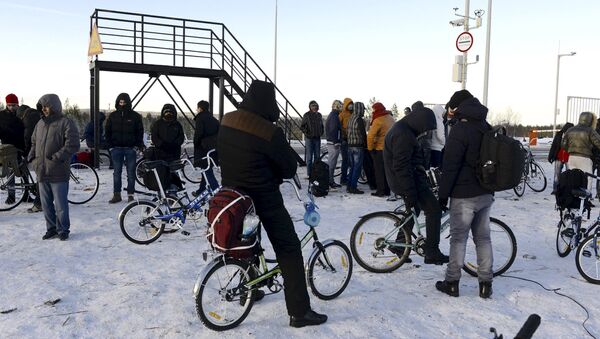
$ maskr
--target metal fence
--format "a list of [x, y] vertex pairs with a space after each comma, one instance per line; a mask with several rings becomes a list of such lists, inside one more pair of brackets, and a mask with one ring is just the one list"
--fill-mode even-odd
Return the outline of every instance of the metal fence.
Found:
[[567, 107], [566, 122], [577, 124], [579, 118], [580, 112], [593, 112], [598, 118], [598, 114], [600, 114], [600, 98], [581, 97], [573, 96], [567, 96]]

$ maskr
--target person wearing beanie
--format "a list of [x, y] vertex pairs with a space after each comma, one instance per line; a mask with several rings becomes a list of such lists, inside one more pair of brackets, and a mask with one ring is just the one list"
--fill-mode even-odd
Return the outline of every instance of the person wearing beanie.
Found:
[[151, 127], [151, 139], [155, 149], [156, 160], [163, 160], [169, 162], [180, 159], [181, 155], [181, 146], [183, 143], [185, 138], [183, 128], [181, 124], [177, 119], [177, 112], [175, 106], [172, 104], [165, 104], [161, 111], [161, 118], [154, 122]]
[[343, 101], [342, 110], [339, 115], [341, 126], [341, 145], [340, 152], [342, 157], [341, 172], [340, 185], [347, 185], [348, 179], [349, 156], [348, 151], [348, 141], [347, 128], [348, 122], [352, 113], [354, 109], [354, 104], [351, 98], [345, 98]]
[[305, 136], [305, 159], [307, 166], [307, 176], [310, 177], [313, 163], [320, 158], [321, 136], [324, 131], [323, 121], [321, 113], [318, 112], [319, 106], [316, 101], [312, 100], [309, 104], [309, 111], [305, 113], [302, 119], [300, 127]]
[[[216, 150], [210, 155], [216, 165], [218, 162], [218, 156], [216, 151], [217, 141], [217, 137], [219, 129], [219, 121], [215, 118], [210, 110], [210, 104], [203, 100], [198, 102], [197, 107], [197, 113], [194, 119], [195, 125], [194, 140], [194, 166], [202, 169], [209, 168], [205, 172], [209, 187], [214, 191], [220, 186], [214, 174], [213, 167], [213, 163], [203, 159], [210, 150]], [[206, 189], [206, 183], [203, 179], [198, 190], [192, 193], [196, 196]]]
[[372, 118], [370, 122], [370, 127], [367, 136], [367, 149], [370, 153], [373, 160], [374, 171], [376, 179], [377, 191], [372, 193], [373, 196], [382, 197], [390, 195], [390, 189], [385, 176], [384, 162], [383, 157], [383, 152], [385, 136], [394, 123], [394, 120], [392, 116], [382, 103], [377, 102], [372, 105]]
[[484, 133], [492, 128], [486, 121], [488, 109], [483, 105], [466, 90], [455, 92], [447, 106], [449, 111], [455, 116], [456, 122], [450, 132], [446, 141], [443, 159], [442, 172], [438, 191], [440, 208], [446, 209], [450, 198], [450, 246], [449, 261], [444, 280], [436, 282], [436, 289], [451, 296], [459, 297], [459, 282], [465, 257], [465, 251], [468, 235], [472, 232], [477, 252], [479, 294], [480, 298], [488, 298], [492, 295], [493, 261], [493, 255], [489, 224], [490, 211], [494, 200], [493, 193], [480, 185], [476, 174], [481, 145]]
[[72, 156], [80, 149], [79, 132], [75, 123], [63, 114], [61, 101], [56, 94], [46, 94], [39, 99], [38, 103], [42, 108], [43, 117], [36, 126], [31, 139], [32, 144], [28, 159], [36, 173], [42, 208], [45, 217], [47, 230], [42, 240], [52, 239], [58, 235], [61, 241], [68, 240], [70, 232], [70, 222], [68, 196], [70, 172], [70, 163]]
[[[327, 320], [327, 316], [314, 312], [311, 308], [306, 282], [300, 241], [294, 228], [294, 224], [285, 206], [280, 190], [280, 185], [284, 179], [293, 178], [297, 170], [296, 153], [290, 146], [282, 129], [276, 123], [280, 114], [275, 98], [275, 86], [271, 83], [255, 80], [251, 84], [238, 109], [223, 116], [217, 138], [217, 142], [223, 187], [234, 187], [244, 191], [251, 197], [263, 228], [272, 244], [283, 278], [285, 303], [290, 320], [289, 326], [298, 327], [323, 324]], [[261, 289], [257, 300], [265, 295]]]
[[347, 192], [351, 194], [364, 194], [364, 191], [358, 189], [358, 180], [363, 169], [364, 152], [367, 146], [366, 133], [366, 128], [363, 116], [364, 116], [365, 107], [362, 102], [357, 102], [353, 104], [353, 113], [348, 121], [347, 130], [348, 152], [349, 161], [350, 165], [348, 182], [347, 187]]
[[334, 100], [332, 104], [332, 109], [326, 120], [326, 127], [325, 125], [327, 143], [329, 172], [329, 183], [331, 188], [338, 188], [342, 186], [335, 182], [335, 170], [337, 166], [338, 158], [341, 151], [341, 123], [339, 117], [343, 103], [339, 100]]
[[127, 187], [128, 201], [133, 201], [134, 197], [135, 186], [136, 148], [139, 150], [144, 150], [144, 129], [141, 115], [133, 110], [129, 94], [125, 93], [120, 93], [115, 100], [115, 110], [107, 117], [104, 129], [106, 146], [109, 148], [113, 166], [113, 197], [109, 200], [109, 204], [121, 202], [122, 178], [122, 170], [124, 164], [127, 172]]
[[[19, 159], [24, 153], [25, 148], [24, 135], [24, 126], [22, 121], [17, 117], [18, 101], [17, 96], [12, 93], [6, 96], [6, 109], [0, 111], [0, 142], [3, 144], [9, 144], [15, 146], [19, 152]], [[0, 201], [0, 204], [6, 203], [8, 205], [13, 205], [15, 202], [16, 191], [9, 189], [7, 197], [5, 201]], [[8, 185], [14, 185], [14, 177], [7, 182]]]

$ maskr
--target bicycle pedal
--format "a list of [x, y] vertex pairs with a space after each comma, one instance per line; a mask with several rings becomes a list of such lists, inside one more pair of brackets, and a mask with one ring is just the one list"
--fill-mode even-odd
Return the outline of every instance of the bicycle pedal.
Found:
[[191, 234], [187, 231], [183, 231], [180, 233], [186, 236], [189, 236]]
[[582, 252], [582, 256], [587, 257], [585, 258], [590, 258], [592, 256], [590, 251], [588, 250], [583, 250]]
[[573, 229], [569, 228], [570, 229], [567, 229], [561, 232], [561, 235], [569, 237], [573, 237], [575, 233]]

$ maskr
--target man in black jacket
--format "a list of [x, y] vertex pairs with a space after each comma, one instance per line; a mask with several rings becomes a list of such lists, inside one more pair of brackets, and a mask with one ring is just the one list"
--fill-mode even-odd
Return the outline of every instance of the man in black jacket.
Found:
[[436, 128], [436, 120], [432, 110], [421, 106], [395, 123], [386, 135], [384, 145], [384, 164], [386, 176], [391, 189], [396, 194], [403, 196], [406, 208], [409, 212], [413, 207], [418, 214], [421, 208], [425, 211], [427, 237], [425, 247], [425, 263], [441, 265], [448, 262], [448, 257], [439, 251], [441, 210], [437, 200], [431, 190], [427, 181], [424, 165], [423, 153], [418, 141], [418, 136]]
[[284, 135], [283, 130], [274, 124], [279, 119], [279, 110], [276, 103], [274, 85], [266, 82], [254, 80], [249, 88], [238, 110], [226, 114], [222, 120], [217, 145], [220, 161], [223, 186], [236, 188], [244, 191], [253, 199], [257, 213], [273, 247], [284, 281], [284, 290], [287, 309], [290, 319], [290, 326], [299, 327], [324, 323], [328, 318], [311, 310], [304, 274], [303, 261], [300, 243], [290, 216], [285, 207], [279, 187], [284, 178], [292, 178], [297, 170], [296, 158]]
[[[24, 126], [22, 121], [18, 118], [16, 114], [18, 107], [18, 97], [12, 93], [6, 96], [6, 109], [1, 111], [0, 112], [0, 142], [3, 144], [9, 144], [15, 146], [20, 152], [24, 152], [25, 148], [24, 137]], [[15, 203], [15, 191], [10, 189], [9, 188], [6, 204], [11, 205]], [[6, 184], [14, 185], [14, 177]]]
[[[219, 129], [219, 121], [214, 117], [210, 111], [210, 104], [206, 101], [203, 100], [198, 102], [197, 107], [197, 114], [194, 119], [195, 121], [194, 148], [194, 166], [196, 167], [205, 168], [210, 165], [210, 167], [205, 173], [209, 185], [213, 190], [217, 188], [219, 184], [213, 172], [212, 163], [209, 164], [203, 159], [211, 149], [215, 151], [211, 153], [211, 157], [218, 165], [218, 156], [216, 151], [217, 142], [217, 137]], [[206, 183], [203, 179], [199, 188], [195, 195], [205, 190]]]
[[124, 163], [127, 171], [127, 185], [128, 201], [133, 201], [133, 196], [135, 188], [135, 175], [136, 153], [134, 146], [140, 149], [144, 149], [143, 138], [144, 130], [141, 115], [132, 110], [131, 99], [127, 93], [120, 93], [115, 102], [116, 110], [109, 115], [106, 122], [105, 131], [105, 139], [111, 155], [114, 169], [113, 176], [113, 190], [114, 194], [109, 203], [116, 203], [122, 201], [121, 196], [122, 185], [121, 181], [122, 169]]
[[305, 136], [305, 159], [307, 166], [307, 175], [309, 178], [312, 168], [312, 164], [320, 158], [321, 136], [324, 131], [322, 116], [318, 111], [320, 107], [316, 101], [312, 100], [309, 104], [309, 111], [305, 113], [302, 119], [300, 127]]
[[[558, 188], [558, 178], [563, 169], [564, 164], [561, 158], [561, 154], [567, 152], [561, 147], [562, 142], [562, 138], [564, 134], [570, 128], [574, 126], [572, 123], [565, 123], [559, 132], [557, 132], [553, 139], [550, 150], [548, 154], [548, 163], [554, 163], [553, 193], [555, 193]], [[594, 154], [597, 155], [597, 152]]]
[[[37, 123], [41, 118], [41, 107], [37, 110], [26, 105], [21, 105], [17, 110], [17, 117], [23, 122], [24, 128], [24, 136], [25, 154], [29, 154], [31, 147], [32, 142], [31, 140], [35, 127]], [[33, 206], [27, 209], [27, 212], [34, 213], [42, 211], [41, 202], [40, 197], [38, 193], [33, 200]], [[31, 197], [29, 197], [28, 201], [32, 201]], [[38, 189], [39, 193], [39, 186]]]
[[479, 294], [481, 298], [489, 298], [493, 292], [491, 288], [493, 274], [492, 267], [493, 257], [489, 223], [490, 211], [494, 198], [492, 193], [481, 186], [476, 176], [476, 167], [478, 162], [483, 135], [490, 127], [486, 120], [488, 109], [484, 106], [466, 90], [462, 90], [455, 93], [449, 101], [448, 106], [455, 116], [456, 122], [452, 128], [446, 141], [443, 162], [443, 170], [439, 190], [439, 202], [442, 209], [446, 209], [448, 198], [452, 198], [450, 202], [450, 259], [446, 272], [445, 280], [436, 282], [436, 288], [449, 295], [457, 297], [459, 293], [458, 283], [460, 278], [465, 256], [466, 244], [469, 232], [472, 232], [477, 251]]
[[180, 159], [181, 155], [181, 146], [183, 143], [185, 138], [183, 128], [177, 119], [177, 112], [175, 106], [172, 104], [165, 104], [161, 111], [161, 118], [154, 122], [151, 127], [151, 140], [156, 149], [156, 156], [157, 160], [163, 160], [168, 162]]

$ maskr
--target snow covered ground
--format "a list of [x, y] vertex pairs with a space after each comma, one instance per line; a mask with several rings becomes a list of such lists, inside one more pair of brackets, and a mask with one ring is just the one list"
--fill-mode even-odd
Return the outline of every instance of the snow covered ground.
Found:
[[[120, 232], [116, 216], [125, 203], [110, 206], [107, 202], [112, 194], [112, 171], [102, 170], [100, 193], [90, 202], [81, 206], [71, 205], [71, 238], [65, 242], [57, 240], [41, 241], [45, 228], [42, 214], [27, 214], [25, 204], [12, 211], [0, 213], [0, 311], [15, 310], [0, 316], [0, 337], [9, 338], [104, 338], [192, 337], [213, 338], [218, 334], [203, 327], [196, 314], [192, 290], [197, 274], [205, 265], [201, 253], [208, 248], [201, 229], [191, 229], [191, 235], [165, 234], [155, 243], [146, 246], [130, 243]], [[530, 313], [540, 314], [542, 321], [535, 338], [583, 338], [588, 336], [581, 324], [586, 318], [586, 313], [573, 302], [533, 283], [501, 276], [494, 280], [494, 295], [489, 301], [478, 297], [476, 278], [464, 274], [460, 284], [460, 298], [452, 298], [435, 290], [435, 281], [443, 279], [444, 266], [424, 265], [421, 258], [413, 256], [414, 261], [389, 274], [371, 274], [355, 264], [352, 278], [346, 291], [336, 299], [326, 302], [311, 296], [312, 308], [329, 315], [329, 321], [322, 326], [297, 329], [289, 327], [282, 293], [269, 296], [255, 305], [248, 317], [239, 327], [219, 335], [225, 338], [253, 337], [266, 338], [280, 337], [363, 338], [490, 338], [489, 328], [494, 327], [507, 337], [513, 337]], [[512, 191], [497, 193], [492, 215], [504, 221], [513, 229], [518, 241], [517, 260], [506, 274], [534, 280], [551, 289], [557, 289], [581, 302], [591, 312], [587, 326], [597, 337], [600, 333], [600, 303], [596, 301], [600, 286], [589, 284], [578, 274], [573, 255], [559, 259], [555, 249], [555, 239], [558, 216], [551, 194], [551, 164], [543, 163], [550, 181], [545, 193], [535, 193], [528, 189], [523, 198], [517, 198]], [[367, 195], [349, 195], [341, 191], [332, 191], [328, 196], [317, 200], [322, 218], [318, 231], [320, 239], [337, 238], [348, 244], [352, 228], [360, 216], [371, 211], [393, 209], [396, 203]], [[296, 224], [297, 233], [302, 236], [307, 229], [301, 221], [303, 210], [290, 187], [283, 187], [286, 204]], [[53, 306], [45, 302], [59, 299]]]

